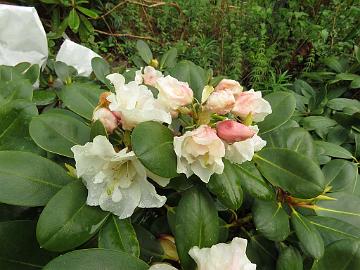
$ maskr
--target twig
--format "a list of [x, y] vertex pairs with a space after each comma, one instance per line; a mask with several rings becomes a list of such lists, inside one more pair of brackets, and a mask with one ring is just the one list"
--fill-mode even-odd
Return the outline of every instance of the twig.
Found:
[[118, 8], [127, 3], [129, 1], [125, 0], [124, 2], [121, 2], [105, 13], [97, 18], [95, 19], [101, 19], [105, 17], [114, 11]]
[[118, 37], [124, 37], [140, 39], [149, 40], [159, 44], [161, 44], [160, 42], [151, 37], [145, 36], [140, 36], [131, 34], [119, 33], [111, 33], [95, 29], [94, 31], [100, 34], [111, 36]]

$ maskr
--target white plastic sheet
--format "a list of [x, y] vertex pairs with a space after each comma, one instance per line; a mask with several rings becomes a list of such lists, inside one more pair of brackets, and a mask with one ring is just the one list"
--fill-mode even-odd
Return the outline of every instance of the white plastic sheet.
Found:
[[56, 61], [61, 61], [67, 64], [76, 68], [79, 76], [83, 76], [87, 77], [92, 73], [91, 61], [94, 57], [101, 57], [93, 51], [68, 39], [66, 39], [61, 46], [59, 51], [56, 57]]
[[46, 34], [36, 10], [32, 7], [13, 6], [11, 5], [0, 4], [0, 65], [15, 65], [21, 62], [29, 62], [33, 64], [38, 64], [43, 67], [48, 56], [48, 47]]

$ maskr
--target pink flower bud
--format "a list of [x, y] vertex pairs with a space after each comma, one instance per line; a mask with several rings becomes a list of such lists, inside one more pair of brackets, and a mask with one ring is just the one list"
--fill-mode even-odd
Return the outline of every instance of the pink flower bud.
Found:
[[217, 123], [217, 134], [220, 138], [228, 143], [232, 143], [245, 140], [254, 136], [256, 132], [247, 126], [244, 125], [233, 120], [224, 120], [224, 121]]
[[104, 126], [107, 131], [111, 134], [117, 128], [119, 124], [119, 120], [115, 114], [108, 109], [106, 108], [100, 108], [96, 110], [95, 109], [93, 116], [93, 121], [100, 120], [101, 122]]

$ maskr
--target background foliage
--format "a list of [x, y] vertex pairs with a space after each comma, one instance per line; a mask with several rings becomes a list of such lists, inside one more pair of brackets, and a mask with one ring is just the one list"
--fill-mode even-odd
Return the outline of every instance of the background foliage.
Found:
[[[358, 269], [360, 264], [360, 190], [358, 169], [360, 153], [360, 104], [357, 99], [360, 86], [360, 51], [358, 47], [360, 32], [360, 4], [356, 1], [205, 1], [84, 1], [44, 0], [40, 1], [15, 1], [20, 4], [35, 5], [47, 29], [52, 52], [56, 53], [64, 33], [105, 56], [110, 65], [98, 59], [93, 61], [94, 74], [88, 79], [77, 77], [75, 69], [51, 60], [41, 75], [38, 67], [24, 63], [13, 67], [0, 66], [0, 179], [2, 187], [0, 191], [0, 241], [5, 244], [0, 249], [0, 269], [18, 269], [26, 264], [27, 269], [38, 269], [47, 264], [46, 269], [96, 269], [98, 261], [110, 263], [108, 270], [123, 264], [124, 269], [147, 269], [146, 263], [165, 260], [180, 266], [161, 237], [165, 234], [174, 235], [182, 267], [187, 270], [193, 268], [193, 262], [186, 253], [189, 248], [200, 241], [205, 247], [240, 236], [249, 239], [247, 255], [260, 269]], [[225, 175], [212, 177], [208, 185], [199, 185], [196, 178], [185, 179], [181, 176], [174, 178], [166, 189], [160, 191], [168, 198], [166, 207], [159, 209], [138, 209], [131, 219], [123, 220], [85, 204], [87, 190], [74, 178], [71, 145], [83, 144], [104, 131], [99, 123], [91, 123], [91, 114], [98, 101], [98, 95], [109, 87], [105, 77], [111, 70], [123, 72], [128, 67], [148, 65], [154, 57], [159, 61], [161, 70], [189, 83], [196, 94], [208, 83], [216, 84], [218, 74], [240, 80], [245, 87], [263, 91], [275, 112], [259, 125], [261, 135], [269, 144], [250, 162], [235, 166], [225, 161]], [[134, 130], [132, 138], [135, 152], [147, 146], [138, 135], [152, 123], [145, 123]], [[157, 166], [147, 156], [138, 158], [149, 168]], [[40, 75], [40, 90], [32, 91], [32, 85]], [[173, 164], [165, 162], [163, 173], [171, 173]], [[130, 78], [135, 75], [131, 69], [123, 74]], [[148, 41], [151, 51], [143, 42], [136, 42], [139, 38]], [[57, 85], [55, 78], [60, 78], [64, 85]], [[36, 168], [27, 161], [36, 159]], [[172, 140], [165, 132], [162, 140]], [[167, 153], [170, 161], [173, 154], [167, 149]], [[189, 214], [189, 209], [198, 214]]]

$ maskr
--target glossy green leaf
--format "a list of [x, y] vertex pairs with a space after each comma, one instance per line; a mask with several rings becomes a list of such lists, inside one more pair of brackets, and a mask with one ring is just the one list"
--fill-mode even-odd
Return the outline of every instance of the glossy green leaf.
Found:
[[346, 71], [345, 70], [345, 65], [341, 62], [340, 62], [338, 58], [334, 56], [333, 56], [326, 58], [323, 60], [324, 64], [328, 66], [329, 68], [338, 73]]
[[0, 105], [0, 150], [14, 150], [29, 151], [39, 153], [39, 150], [35, 144], [30, 137], [29, 130], [29, 124], [32, 118], [38, 114], [37, 108], [33, 103], [23, 100], [15, 100], [9, 102], [4, 105]]
[[280, 254], [278, 258], [276, 266], [276, 270], [290, 270], [288, 269], [295, 270], [303, 270], [303, 260], [299, 251], [295, 248], [291, 246], [289, 246], [282, 249], [281, 248]]
[[153, 58], [153, 56], [151, 50], [148, 45], [144, 41], [140, 40], [138, 40], [136, 44], [136, 48], [140, 57], [144, 60], [146, 64], [149, 64]]
[[205, 70], [191, 62], [186, 60], [184, 60], [176, 64], [173, 68], [169, 70], [170, 75], [176, 78], [181, 81], [186, 82], [187, 82], [194, 93], [194, 98], [201, 102], [201, 98], [203, 89], [207, 83], [208, 79], [208, 76]]
[[336, 98], [331, 100], [327, 103], [327, 106], [333, 110], [342, 111], [346, 108], [350, 108], [355, 112], [360, 111], [360, 101], [359, 101], [355, 99], [340, 98]]
[[360, 239], [360, 228], [354, 226], [348, 223], [341, 220], [330, 217], [318, 216], [307, 216], [308, 220], [315, 226], [322, 236], [325, 244], [326, 245], [338, 240], [345, 239]]
[[91, 18], [96, 19], [98, 16], [98, 14], [93, 10], [79, 6], [76, 7], [76, 8], [85, 15]]
[[27, 69], [25, 73], [24, 72], [24, 77], [29, 80], [31, 84], [35, 84], [36, 82], [39, 78], [40, 72], [40, 68], [38, 64], [35, 64], [33, 65]]
[[295, 111], [296, 103], [295, 97], [289, 92], [282, 92], [278, 91], [270, 94], [264, 97], [270, 104], [272, 109], [272, 113], [266, 117], [264, 121], [258, 123], [260, 134], [265, 134], [269, 132], [274, 130], [287, 122], [291, 117]]
[[60, 166], [49, 160], [31, 153], [14, 151], [0, 151], [0, 183], [1, 187], [0, 192], [0, 201], [9, 204], [27, 206], [41, 206], [46, 204], [61, 188], [73, 179]]
[[71, 78], [71, 71], [69, 66], [63, 62], [59, 61], [56, 61], [54, 64], [54, 69], [57, 76], [61, 81], [66, 82]]
[[281, 129], [263, 135], [262, 138], [267, 141], [267, 147], [285, 148], [290, 149], [306, 156], [309, 158], [314, 159], [315, 157], [315, 151], [314, 142], [309, 132], [302, 128], [292, 127], [291, 128]]
[[106, 130], [104, 126], [100, 120], [97, 120], [91, 124], [90, 139], [91, 142], [96, 136], [100, 135], [108, 137], [107, 131]]
[[84, 243], [94, 236], [106, 220], [109, 214], [96, 207], [91, 207], [86, 204], [87, 192], [86, 188], [79, 179], [69, 184], [59, 191], [48, 203], [40, 215], [37, 226], [37, 238], [42, 248], [43, 248], [53, 251], [63, 251], [70, 250]]
[[15, 79], [11, 80], [0, 80], [0, 105], [2, 106], [7, 103], [13, 100], [20, 99], [28, 101], [32, 100], [33, 93], [33, 89], [31, 84], [28, 80], [22, 79], [21, 78], [16, 80]]
[[34, 92], [32, 101], [38, 106], [43, 106], [48, 105], [56, 101], [56, 94], [54, 91], [38, 90]]
[[97, 270], [103, 269], [110, 270], [146, 270], [150, 267], [146, 263], [135, 257], [123, 252], [119, 251], [103, 249], [83, 249], [70, 252], [56, 258], [46, 265], [43, 270]]
[[266, 148], [259, 152], [254, 156], [254, 160], [257, 164], [260, 171], [264, 176], [272, 185], [280, 187], [286, 191], [290, 192], [291, 195], [301, 198], [312, 198], [317, 196], [323, 192], [325, 185], [325, 178], [320, 168], [316, 163], [305, 156], [298, 153], [292, 150], [277, 148]]
[[124, 219], [120, 220], [117, 216], [111, 215], [107, 222], [101, 229], [99, 233], [98, 242], [99, 248], [103, 248], [107, 249], [118, 250], [134, 255], [134, 256], [139, 257], [140, 253], [140, 249], [138, 240], [134, 229], [129, 219]]
[[77, 145], [82, 145], [89, 141], [90, 135], [90, 128], [70, 113], [61, 113], [60, 109], [55, 111], [49, 111], [33, 118], [30, 124], [30, 134], [32, 138], [36, 143], [39, 146], [47, 151], [69, 157], [74, 157], [70, 147]]
[[360, 228], [360, 197], [350, 193], [346, 192], [336, 192], [332, 193], [325, 194], [334, 200], [322, 200], [317, 202], [317, 207], [315, 208], [316, 212], [319, 216], [324, 216], [336, 218], [349, 223]]
[[275, 270], [276, 262], [277, 256], [278, 258], [277, 250], [273, 242], [267, 239], [260, 235], [250, 236], [250, 238], [247, 246], [246, 253], [251, 262], [257, 265], [256, 269], [269, 270]]
[[36, 240], [35, 233], [35, 222], [28, 220], [19, 220], [15, 221], [0, 222], [0, 269], [7, 270], [31, 270], [40, 269], [56, 255], [40, 248]]
[[215, 194], [222, 204], [231, 209], [236, 210], [241, 206], [243, 199], [243, 191], [242, 191], [240, 178], [237, 174], [234, 168], [234, 165], [229, 162], [231, 161], [224, 159], [224, 170], [222, 174], [213, 174], [210, 179], [209, 183], [207, 185], [208, 189], [214, 194]]
[[178, 175], [176, 171], [177, 163], [173, 145], [173, 135], [170, 129], [157, 122], [150, 121], [148, 122], [143, 122], [136, 126], [132, 133], [131, 139], [133, 150], [144, 166], [153, 173], [159, 176], [171, 178]]
[[233, 164], [237, 174], [238, 174], [242, 188], [252, 196], [259, 199], [265, 200], [269, 200], [273, 199], [275, 195], [273, 191], [265, 181], [260, 173], [256, 167], [252, 162], [247, 162], [240, 164]]
[[308, 219], [297, 212], [292, 212], [291, 217], [291, 222], [297, 236], [305, 251], [315, 258], [318, 259], [322, 257], [324, 253], [324, 243], [322, 237], [317, 229]]
[[99, 57], [96, 57], [91, 60], [91, 65], [95, 75], [98, 80], [106, 84], [110, 83], [109, 82], [109, 80], [105, 78], [109, 73], [110, 75], [111, 70], [110, 66], [104, 59]]
[[160, 61], [160, 69], [166, 68], [170, 68], [174, 67], [176, 63], [177, 54], [177, 50], [174, 46], [174, 48], [172, 48], [166, 52], [164, 54], [161, 58]]
[[219, 235], [219, 221], [215, 205], [211, 197], [205, 189], [198, 187], [193, 187], [183, 195], [176, 210], [176, 216], [175, 239], [177, 249], [182, 267], [185, 269], [194, 269], [195, 264], [188, 254], [189, 250], [194, 246], [198, 246], [200, 248], [209, 247], [217, 243]]
[[352, 154], [349, 151], [342, 147], [338, 145], [331, 143], [323, 141], [315, 141], [316, 146], [322, 149], [322, 154], [325, 155], [338, 158], [351, 159], [353, 158]]
[[257, 230], [261, 232], [267, 239], [274, 241], [284, 241], [288, 236], [290, 232], [289, 218], [282, 206], [281, 203], [273, 201], [269, 201], [255, 200], [252, 210], [255, 224]]
[[104, 92], [98, 85], [91, 83], [81, 83], [78, 82], [63, 86], [57, 93], [59, 97], [68, 108], [74, 112], [87, 119], [92, 120], [93, 112], [99, 101], [100, 94]]
[[68, 19], [68, 24], [71, 29], [73, 32], [77, 32], [78, 29], [80, 24], [80, 19], [78, 14], [75, 8], [72, 8], [69, 14]]
[[356, 164], [345, 160], [338, 159], [334, 159], [329, 162], [322, 168], [327, 184], [327, 186], [331, 186], [331, 192], [338, 191], [346, 190], [349, 188], [353, 187], [355, 181], [358, 173], [358, 169]]
[[139, 242], [140, 246], [140, 258], [146, 261], [147, 262], [157, 261], [161, 261], [165, 257], [163, 248], [153, 234], [141, 226], [139, 225], [134, 225], [134, 228], [136, 232], [137, 238]]
[[360, 269], [360, 240], [353, 240], [345, 239], [334, 242], [327, 246], [324, 255], [320, 260], [316, 262], [312, 269], [313, 270], [327, 270], [331, 269], [352, 270]]
[[319, 129], [327, 128], [335, 126], [337, 123], [336, 121], [327, 117], [319, 116], [309, 116], [302, 119], [301, 123], [305, 129], [310, 130], [308, 131]]

